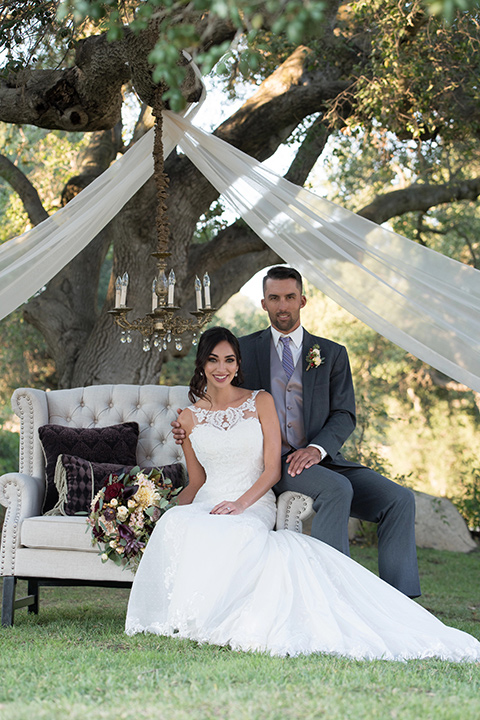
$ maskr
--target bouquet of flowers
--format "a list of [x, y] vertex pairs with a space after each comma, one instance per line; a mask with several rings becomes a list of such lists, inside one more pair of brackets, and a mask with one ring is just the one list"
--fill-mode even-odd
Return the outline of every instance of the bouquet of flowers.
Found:
[[174, 498], [182, 488], [174, 488], [170, 479], [164, 477], [163, 472], [154, 468], [149, 471], [142, 471], [139, 467], [135, 467], [128, 472], [120, 475], [110, 475], [104, 486], [96, 495], [91, 504], [91, 512], [87, 519], [93, 533], [92, 544], [98, 544], [101, 548], [100, 555], [103, 563], [109, 559], [120, 565], [128, 566], [135, 572], [148, 541], [159, 518], [171, 507], [176, 504]]

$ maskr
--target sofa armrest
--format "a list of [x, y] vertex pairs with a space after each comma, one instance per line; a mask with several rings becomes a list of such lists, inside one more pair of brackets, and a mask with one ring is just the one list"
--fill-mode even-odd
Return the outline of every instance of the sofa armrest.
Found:
[[313, 508], [313, 499], [298, 492], [286, 491], [277, 497], [277, 517], [276, 530], [285, 529], [298, 532], [302, 532], [302, 521], [307, 519], [314, 513]]
[[19, 473], [9, 473], [0, 477], [0, 503], [6, 507], [6, 511], [2, 530], [0, 554], [0, 575], [13, 575], [15, 568], [15, 558], [16, 550], [20, 545], [20, 533], [21, 523], [25, 518], [40, 515], [45, 491], [45, 484], [43, 479]]
[[13, 411], [19, 417], [21, 426], [19, 456], [19, 472], [27, 475], [43, 477], [45, 464], [42, 446], [38, 439], [38, 428], [43, 425], [49, 423], [49, 415], [46, 396], [46, 392], [38, 389], [30, 388], [19, 388], [13, 392], [11, 403]]

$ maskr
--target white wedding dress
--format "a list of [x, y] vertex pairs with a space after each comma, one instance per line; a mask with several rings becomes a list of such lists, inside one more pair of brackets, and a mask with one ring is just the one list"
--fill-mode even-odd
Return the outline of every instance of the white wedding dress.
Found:
[[282, 656], [315, 653], [327, 653], [355, 658], [399, 660], [434, 657], [456, 661], [480, 661], [480, 643], [470, 635], [445, 625], [420, 606], [346, 556], [317, 540], [291, 531], [273, 531], [276, 513], [275, 496], [271, 490], [241, 515], [211, 515], [209, 510], [220, 501], [237, 499], [256, 481], [263, 469], [263, 437], [255, 406], [256, 392], [239, 407], [216, 413], [190, 407], [196, 423], [190, 437], [195, 453], [206, 471], [207, 479], [191, 505], [174, 507], [160, 519], [151, 537], [134, 580], [127, 611], [126, 632], [130, 635], [141, 632], [186, 638], [246, 651], [254, 650]]

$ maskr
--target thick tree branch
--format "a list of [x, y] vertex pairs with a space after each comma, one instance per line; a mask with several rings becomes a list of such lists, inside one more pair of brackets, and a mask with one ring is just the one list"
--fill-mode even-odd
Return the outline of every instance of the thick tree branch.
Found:
[[331, 131], [325, 124], [322, 117], [318, 117], [308, 130], [304, 140], [297, 152], [284, 178], [297, 185], [303, 185], [324, 149]]
[[433, 206], [463, 200], [476, 200], [480, 195], [480, 177], [454, 184], [437, 185], [423, 184], [414, 184], [407, 188], [377, 196], [374, 201], [356, 213], [379, 224], [395, 216], [414, 211], [426, 211]]
[[[27, 69], [12, 74], [6, 79], [0, 79], [0, 120], [12, 123], [25, 123], [47, 128], [80, 131], [93, 131], [113, 128], [121, 120], [121, 109], [123, 101], [122, 86], [131, 80], [141, 100], [151, 105], [153, 101], [153, 92], [156, 86], [152, 81], [152, 69], [147, 59], [158, 37], [158, 30], [153, 26], [136, 35], [125, 27], [123, 39], [113, 42], [107, 42], [106, 34], [90, 36], [79, 42], [76, 49], [75, 66], [67, 69], [50, 71]], [[187, 74], [181, 89], [187, 102], [196, 102], [200, 97], [201, 85], [192, 68], [187, 68]], [[231, 26], [220, 20], [212, 25], [211, 31], [205, 41], [210, 44], [233, 38], [234, 33]], [[179, 62], [188, 64], [179, 53]]]
[[[263, 82], [255, 94], [235, 113], [217, 128], [214, 134], [262, 161], [270, 156], [288, 137], [301, 120], [310, 114], [324, 110], [326, 102], [335, 97], [347, 87], [341, 71], [337, 66], [327, 64], [315, 70], [311, 70], [312, 54], [308, 47], [299, 46], [275, 72]], [[271, 132], [261, 132], [269, 127]]]
[[124, 61], [119, 68], [112, 67], [112, 63], [108, 61], [108, 54], [103, 47], [103, 53], [99, 51], [96, 57], [99, 65], [103, 54], [107, 71], [103, 77], [95, 76], [95, 87], [82, 83], [83, 75], [87, 73], [87, 68], [82, 71], [76, 67], [61, 71], [28, 70], [16, 73], [6, 81], [0, 79], [0, 120], [11, 123], [30, 124], [50, 129], [58, 129], [70, 131], [93, 131], [113, 127], [120, 119], [122, 100], [121, 87], [131, 77]]
[[4, 178], [11, 186], [19, 196], [29, 217], [30, 221], [34, 226], [48, 218], [48, 214], [43, 206], [38, 193], [29, 180], [20, 169], [5, 156], [0, 155], [0, 176]]
[[207, 243], [193, 246], [190, 251], [188, 264], [189, 274], [187, 282], [192, 281], [199, 268], [208, 263], [209, 273], [221, 269], [224, 264], [230, 260], [242, 257], [243, 253], [258, 252], [264, 248], [264, 243], [256, 234], [243, 220], [239, 219], [229, 226], [221, 230], [212, 240]]

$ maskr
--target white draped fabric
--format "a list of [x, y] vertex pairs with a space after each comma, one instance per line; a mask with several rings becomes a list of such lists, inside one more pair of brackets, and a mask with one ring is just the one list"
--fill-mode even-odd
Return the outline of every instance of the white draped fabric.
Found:
[[39, 290], [85, 247], [116, 214], [152, 173], [152, 159], [153, 135], [151, 131], [135, 144], [135, 152], [127, 152], [64, 207], [34, 228], [0, 246], [0, 317], [5, 317]]
[[[442, 372], [480, 392], [480, 272], [428, 249], [290, 183], [247, 155], [216, 137], [195, 127], [188, 118], [164, 112], [164, 143], [166, 156], [176, 144], [256, 233], [288, 263], [298, 268], [306, 278], [358, 318], [390, 340]], [[104, 227], [152, 174], [152, 130], [65, 207], [35, 228], [0, 246], [0, 317], [4, 317], [38, 291]]]

